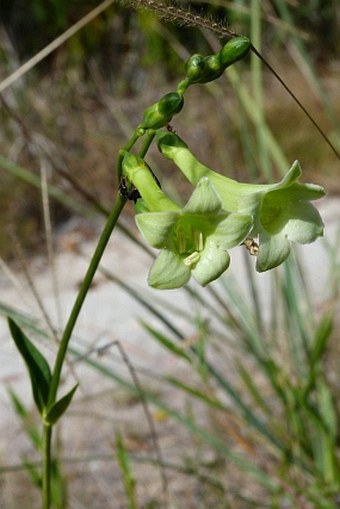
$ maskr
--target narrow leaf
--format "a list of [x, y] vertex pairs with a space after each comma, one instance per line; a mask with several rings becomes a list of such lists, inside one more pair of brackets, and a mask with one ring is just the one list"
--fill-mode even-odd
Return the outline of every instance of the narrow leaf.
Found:
[[35, 448], [40, 451], [41, 449], [42, 442], [40, 430], [35, 424], [31, 422], [30, 417], [30, 413], [28, 409], [20, 398], [12, 389], [8, 389], [8, 393], [15, 411], [21, 420], [27, 435], [30, 439]]
[[327, 313], [323, 316], [315, 335], [314, 344], [312, 350], [310, 354], [310, 360], [313, 365], [320, 361], [324, 353], [333, 328], [333, 313]]
[[12, 319], [8, 317], [8, 322], [12, 337], [27, 366], [29, 372], [34, 400], [41, 414], [47, 402], [51, 378], [51, 372], [48, 364], [45, 358], [27, 337], [16, 323]]
[[145, 322], [141, 320], [141, 323], [146, 330], [164, 347], [177, 356], [182, 358], [191, 363], [191, 358], [184, 348], [178, 346], [171, 340], [165, 336], [165, 335], [149, 325]]
[[171, 376], [168, 376], [164, 378], [174, 386], [202, 401], [209, 406], [216, 408], [220, 410], [226, 410], [225, 406], [215, 398], [214, 398], [200, 390], [192, 386], [190, 386], [175, 378]]
[[267, 404], [263, 398], [261, 392], [254, 380], [254, 378], [247, 368], [245, 368], [241, 362], [237, 362], [239, 374], [245, 385], [248, 390], [249, 395], [253, 398], [256, 404], [258, 409], [262, 409], [265, 413], [265, 414], [270, 415], [271, 411]]
[[48, 424], [52, 425], [56, 423], [58, 419], [62, 416], [68, 407], [78, 386], [78, 384], [58, 401], [52, 404], [47, 410], [44, 416], [44, 421]]
[[32, 484], [41, 490], [42, 480], [41, 475], [39, 470], [29, 459], [25, 458], [23, 458], [22, 462], [23, 464], [26, 468], [29, 474]]
[[123, 485], [129, 502], [129, 509], [136, 509], [138, 508], [136, 496], [136, 480], [131, 467], [127, 451], [124, 443], [123, 438], [120, 432], [116, 432], [116, 438], [117, 458], [121, 472]]

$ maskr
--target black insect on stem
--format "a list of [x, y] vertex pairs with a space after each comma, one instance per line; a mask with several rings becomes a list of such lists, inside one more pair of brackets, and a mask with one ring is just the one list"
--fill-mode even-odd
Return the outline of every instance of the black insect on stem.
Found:
[[118, 188], [121, 195], [125, 198], [132, 201], [136, 204], [137, 200], [142, 197], [141, 196], [137, 188], [131, 184], [127, 181], [126, 177], [122, 176], [119, 183], [119, 187]]

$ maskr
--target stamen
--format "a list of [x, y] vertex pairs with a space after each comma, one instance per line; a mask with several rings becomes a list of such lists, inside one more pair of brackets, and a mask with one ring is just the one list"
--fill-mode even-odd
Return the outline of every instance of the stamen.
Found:
[[178, 228], [177, 234], [178, 236], [178, 249], [180, 254], [185, 253], [186, 249], [186, 241], [185, 234], [182, 228]]
[[193, 253], [188, 256], [183, 260], [184, 264], [190, 267], [195, 264], [200, 260], [200, 254], [196, 251], [193, 252]]
[[196, 234], [195, 244], [197, 247], [197, 251], [202, 251], [204, 247], [204, 241], [203, 234], [201, 231], [197, 231], [195, 232]]

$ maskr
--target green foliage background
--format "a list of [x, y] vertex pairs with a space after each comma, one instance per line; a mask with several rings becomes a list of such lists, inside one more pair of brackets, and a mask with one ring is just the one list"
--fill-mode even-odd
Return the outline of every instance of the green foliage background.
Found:
[[[219, 452], [223, 475], [228, 458], [233, 456], [232, 445], [240, 446], [242, 455], [254, 451], [246, 468], [263, 477], [265, 482], [288, 480], [293, 491], [293, 502], [307, 496], [312, 508], [334, 508], [339, 480], [338, 449], [338, 383], [328, 384], [330, 350], [328, 345], [337, 334], [334, 309], [338, 293], [338, 249], [329, 249], [330, 265], [329, 301], [315, 312], [300, 266], [294, 260], [273, 276], [271, 324], [265, 328], [267, 309], [262, 309], [255, 283], [249, 275], [249, 292], [252, 298], [249, 308], [235, 281], [222, 282], [217, 294], [190, 294], [194, 311], [185, 316], [186, 322], [196, 328], [199, 341], [188, 357], [188, 370], [197, 370], [198, 382], [170, 379], [166, 382], [203, 403], [204, 414], [212, 412], [212, 429], [201, 429], [192, 414], [193, 399], [184, 416], [174, 411], [172, 416], [187, 428], [192, 446], [209, 444]], [[0, 212], [0, 248], [2, 256], [16, 259], [16, 249], [8, 239], [13, 230], [24, 247], [39, 251], [45, 234], [41, 211], [40, 170], [46, 165], [51, 193], [52, 225], [57, 227], [88, 203], [81, 191], [87, 191], [95, 204], [102, 206], [102, 211], [111, 206], [115, 188], [115, 157], [140, 121], [143, 110], [169, 90], [182, 71], [183, 63], [190, 52], [209, 53], [215, 41], [202, 31], [165, 22], [145, 11], [137, 11], [114, 5], [2, 94], [0, 155], [5, 156], [1, 161]], [[265, 149], [261, 154], [261, 132], [251, 119], [258, 103], [253, 99], [248, 111], [241, 100], [258, 85], [265, 94], [263, 127], [272, 129], [287, 160], [301, 159], [306, 179], [320, 183], [336, 194], [340, 189], [337, 180], [338, 162], [293, 102], [289, 101], [270, 73], [264, 73], [261, 83], [252, 84], [251, 61], [238, 64], [240, 80], [230, 84], [224, 77], [210, 87], [197, 87], [188, 98], [187, 106], [176, 126], [202, 158], [208, 155], [211, 166], [257, 182], [266, 178], [262, 164], [267, 156]], [[297, 87], [307, 107], [332, 137], [336, 132], [333, 121], [338, 105], [328, 107], [318, 86], [326, 84], [331, 92], [338, 83], [336, 70], [339, 56], [339, 3], [335, 0], [297, 2], [275, 0], [262, 2], [261, 50], [271, 61], [290, 86]], [[5, 77], [94, 7], [99, 2], [82, 1], [3, 0], [1, 4], [2, 40], [1, 77]], [[226, 19], [233, 30], [249, 34], [251, 30], [251, 1], [216, 2], [180, 2], [179, 5]], [[239, 386], [232, 386], [229, 372], [211, 370], [205, 359], [206, 340], [213, 338], [219, 348], [226, 346], [226, 332], [231, 328], [237, 349]], [[185, 336], [175, 333], [180, 312], [175, 309], [171, 326], [163, 319], [167, 334], [145, 323], [148, 333], [175, 356], [182, 352], [178, 346]], [[182, 182], [172, 181], [173, 174], [165, 168], [161, 184], [173, 193], [183, 194]], [[219, 435], [216, 408], [225, 418], [236, 417], [238, 435], [234, 437], [223, 421]], [[104, 377], [122, 384], [114, 370], [108, 371], [98, 360], [92, 367]], [[284, 483], [269, 507], [287, 507]], [[149, 401], [171, 413], [154, 394], [146, 394]], [[267, 430], [280, 444], [280, 451], [273, 453]], [[149, 297], [137, 293], [138, 300], [150, 311]], [[215, 500], [228, 495], [222, 482]], [[159, 156], [155, 152], [152, 167], [158, 170]], [[290, 50], [302, 50], [295, 62]], [[216, 323], [224, 328], [220, 337], [214, 329]], [[239, 480], [246, 490], [249, 477], [245, 476]], [[90, 218], [95, 217], [95, 208], [88, 206]], [[255, 367], [261, 383], [251, 377]], [[233, 402], [227, 409], [224, 405], [225, 396]], [[205, 324], [201, 318], [208, 310], [209, 318]], [[251, 507], [251, 503], [241, 501], [239, 507]], [[298, 463], [292, 462], [292, 444]], [[111, 279], [123, 286], [115, 273]], [[154, 316], [159, 320], [160, 311], [153, 309]], [[209, 464], [206, 473], [216, 475]], [[129, 390], [133, 393], [137, 389], [130, 383]], [[133, 287], [126, 290], [136, 297]], [[275, 176], [280, 169], [273, 165]]]
[[[2, 95], [0, 152], [6, 157], [14, 152], [16, 162], [37, 172], [37, 156], [33, 141], [36, 136], [45, 137], [45, 145], [54, 145], [53, 165], [59, 169], [53, 171], [52, 182], [60, 181], [59, 171], [66, 168], [85, 187], [91, 188], [98, 199], [111, 200], [108, 168], [112, 167], [112, 149], [119, 148], [126, 138], [122, 128], [123, 112], [126, 132], [138, 122], [145, 107], [171, 88], [171, 82], [180, 76], [186, 55], [193, 52], [210, 53], [211, 49], [205, 33], [195, 28], [189, 28], [160, 20], [145, 10], [132, 10], [115, 3], [93, 21], [31, 70], [24, 79]], [[327, 74], [330, 63], [338, 58], [340, 45], [337, 24], [339, 8], [336, 1], [285, 2], [276, 0], [262, 2], [262, 41], [264, 54], [275, 55], [283, 73], [290, 74], [291, 61], [285, 66], [287, 46], [294, 39], [321, 76]], [[0, 49], [1, 77], [5, 77], [34, 55], [93, 8], [99, 2], [74, 0], [3, 0], [1, 4], [2, 42]], [[33, 248], [39, 243], [42, 227], [39, 198], [35, 190], [7, 174], [3, 177], [0, 192], [0, 244], [4, 257], [12, 256], [13, 246], [7, 241], [14, 217], [25, 220], [18, 221], [14, 228], [26, 247]], [[292, 105], [284, 108], [277, 104], [267, 119], [280, 134], [285, 150], [294, 152], [298, 142], [300, 151], [311, 152], [306, 166], [314, 171], [324, 154], [324, 144], [309, 141], [311, 128], [301, 123], [305, 145], [303, 149], [299, 135], [293, 136], [293, 130], [300, 121], [295, 118], [301, 113]], [[251, 1], [226, 2], [220, 0], [207, 2], [178, 2], [181, 7], [190, 7], [192, 11], [214, 16], [226, 23], [235, 31], [247, 34], [251, 32]], [[206, 126], [206, 144], [214, 148], [216, 138], [224, 143], [235, 168], [244, 166], [241, 142], [233, 124], [242, 122], [242, 117], [231, 118], [223, 141], [222, 136], [210, 122], [210, 116], [201, 111], [184, 122], [196, 129]], [[68, 210], [52, 201], [53, 220], [57, 224], [70, 217]], [[205, 101], [209, 111], [214, 91]], [[215, 166], [220, 167], [224, 157], [222, 153]], [[218, 155], [218, 149], [212, 148], [211, 153]]]

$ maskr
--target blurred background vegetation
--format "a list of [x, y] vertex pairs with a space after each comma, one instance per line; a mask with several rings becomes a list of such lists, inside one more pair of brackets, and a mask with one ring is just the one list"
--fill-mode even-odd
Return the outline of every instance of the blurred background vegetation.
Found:
[[[209, 36], [201, 30], [168, 23], [146, 10], [139, 11], [114, 4], [48, 56], [1, 95], [1, 155], [38, 174], [42, 164], [48, 165], [50, 182], [60, 184], [72, 194], [74, 190], [65, 176], [66, 172], [92, 192], [96, 199], [108, 204], [113, 197], [114, 157], [140, 119], [144, 108], [171, 88], [172, 81], [180, 79], [184, 61], [191, 52], [211, 53]], [[323, 128], [328, 129], [332, 120], [325, 114], [321, 95], [315, 95], [315, 89], [323, 81], [332, 96], [339, 78], [339, 3], [335, 0], [309, 0], [305, 2], [274, 0], [261, 3], [261, 52], [274, 63], [289, 86], [300, 95]], [[63, 0], [2, 0], [1, 6], [0, 47], [1, 79], [3, 79], [97, 5], [97, 1]], [[305, 155], [303, 166], [307, 174], [317, 174], [317, 180], [327, 184], [332, 179], [334, 159], [328, 148], [314, 132], [312, 127], [267, 71], [263, 80], [270, 93], [266, 98], [267, 118], [289, 160]], [[222, 99], [207, 90], [194, 90], [192, 104], [203, 94], [200, 112], [189, 104], [182, 121], [201, 154], [209, 153], [209, 163], [221, 167], [225, 161], [225, 152], [229, 154], [227, 171], [246, 175], [245, 167], [252, 168], [254, 176], [258, 164], [243, 145], [236, 124], [244, 122], [236, 110], [218, 121], [205, 113]], [[11, 255], [12, 248], [8, 240], [9, 230], [14, 228], [26, 246], [34, 247], [42, 236], [39, 192], [2, 170], [0, 192], [0, 245], [3, 256]], [[211, 15], [228, 24], [234, 31], [251, 34], [252, 1], [216, 1], [202, 2], [180, 2], [179, 5], [205, 15]], [[52, 204], [53, 220], [57, 224], [68, 218], [70, 212], [60, 205]], [[315, 71], [314, 78], [309, 75], [304, 57]], [[227, 101], [235, 101], [228, 88], [224, 88]], [[242, 79], [247, 79], [246, 68]], [[324, 166], [320, 172], [320, 160]], [[311, 86], [306, 88], [306, 80]]]
[[[143, 394], [153, 404], [179, 422], [186, 431], [185, 438], [175, 429], [177, 456], [185, 465], [173, 467], [198, 480], [194, 491], [186, 480], [181, 485], [187, 498], [181, 507], [243, 508], [260, 507], [330, 509], [338, 508], [340, 491], [338, 345], [336, 305], [339, 301], [339, 239], [326, 239], [329, 264], [321, 269], [327, 285], [315, 294], [310, 291], [305, 274], [294, 255], [281, 269], [270, 273], [269, 306], [263, 306], [260, 282], [246, 264], [248, 286], [244, 292], [230, 273], [211, 289], [182, 289], [192, 305], [189, 312], [172, 303], [170, 323], [164, 317], [169, 306], [155, 307], [147, 288], [124, 287], [163, 327], [164, 333], [144, 323], [149, 335], [177, 358], [185, 360], [185, 377], [178, 379], [164, 375], [161, 382], [167, 384], [169, 401], [164, 403], [159, 394], [160, 381], [155, 374], [156, 392]], [[156, 14], [115, 3], [65, 42], [0, 95], [0, 254], [13, 262], [17, 255], [15, 237], [29, 253], [41, 252], [46, 233], [45, 184], [49, 189], [53, 233], [57, 233], [73, 216], [90, 218], [96, 226], [98, 214], [110, 208], [116, 192], [115, 157], [141, 119], [144, 109], [174, 87], [182, 77], [183, 64], [192, 52], [211, 53], [221, 46], [213, 33], [159, 19]], [[201, 160], [231, 176], [259, 183], [279, 177], [297, 157], [302, 164], [304, 180], [323, 184], [330, 195], [340, 193], [339, 160], [307, 118], [274, 77], [253, 55], [231, 67], [216, 83], [189, 88], [184, 108], [172, 125]], [[339, 151], [340, 6], [338, 0], [212, 0], [204, 2], [178, 2], [179, 6], [204, 15], [216, 17], [235, 31], [246, 34], [292, 89]], [[2, 0], [0, 23], [0, 82], [94, 8], [99, 2], [82, 0]], [[186, 186], [154, 149], [147, 157], [164, 188], [178, 198]], [[77, 359], [88, 361], [101, 377], [128, 389], [129, 398], [136, 397], [136, 388], [130, 381], [121, 383], [114, 368], [109, 368], [85, 350], [70, 352]], [[94, 471], [90, 462], [83, 467], [88, 477], [79, 477], [80, 494], [91, 488], [96, 501], [99, 491], [92, 487]], [[86, 424], [91, 402], [103, 410], [103, 395], [98, 392], [95, 398], [85, 393], [87, 415], [79, 414], [79, 429]], [[28, 415], [28, 435], [32, 430], [31, 411], [12, 394], [12, 405], [23, 422]], [[14, 310], [14, 317], [38, 336], [43, 329]], [[205, 429], [194, 419], [198, 401], [202, 406], [202, 414], [211, 421]], [[180, 317], [194, 334], [189, 338], [177, 328]], [[183, 394], [189, 397], [183, 410], [172, 411], [173, 402], [182, 401]], [[111, 477], [96, 476], [106, 482], [112, 498]], [[214, 450], [207, 460], [201, 443]], [[34, 468], [30, 470], [34, 483], [40, 484]], [[30, 490], [22, 489], [26, 506]], [[124, 288], [116, 273], [110, 278]], [[110, 410], [114, 413], [118, 405], [110, 400]], [[13, 480], [13, 498], [19, 491]], [[160, 507], [153, 501], [142, 507]], [[213, 365], [206, 361], [212, 350]], [[96, 439], [88, 445], [97, 450]], [[0, 311], [9, 314], [5, 305]], [[32, 429], [39, 438], [38, 427]], [[10, 464], [11, 457], [1, 461]]]
[[[50, 183], [59, 185], [71, 195], [75, 194], [74, 181], [91, 192], [98, 201], [109, 206], [114, 194], [114, 177], [115, 155], [140, 120], [143, 110], [181, 78], [183, 63], [192, 52], [211, 53], [212, 36], [195, 27], [189, 28], [167, 22], [146, 10], [137, 10], [113, 4], [1, 94], [1, 130], [0, 153], [3, 157], [39, 175], [42, 167], [47, 167]], [[291, 87], [304, 101], [307, 108], [327, 132], [334, 127], [334, 109], [339, 107], [325, 100], [321, 85], [331, 99], [336, 94], [339, 75], [339, 3], [335, 0], [294, 1], [270, 0], [261, 2], [261, 50]], [[181, 118], [181, 132], [188, 131], [201, 156], [209, 152], [209, 163], [228, 172], [237, 176], [260, 178], [259, 162], [248, 142], [244, 142], [239, 132], [249, 129], [251, 138], [253, 129], [239, 111], [236, 100], [227, 85], [221, 85], [220, 91], [214, 85], [195, 89]], [[98, 4], [95, 0], [31, 0], [2, 0], [1, 5], [0, 48], [0, 80], [4, 78], [39, 51]], [[267, 122], [272, 127], [289, 161], [300, 157], [307, 179], [317, 174], [317, 181], [326, 184], [330, 181], [334, 192], [339, 190], [332, 179], [334, 157], [311, 125], [270, 74], [266, 72], [262, 79], [266, 95], [265, 105]], [[13, 247], [8, 241], [9, 232], [14, 230], [26, 247], [33, 248], [40, 244], [42, 232], [40, 196], [38, 190], [2, 169], [0, 192], [0, 248], [3, 256], [12, 257]], [[204, 2], [178, 2], [180, 6], [202, 14], [216, 17], [237, 32], [251, 34], [253, 1], [236, 1], [213, 0]], [[71, 216], [68, 208], [52, 201], [53, 222], [56, 226]], [[224, 107], [218, 123], [208, 112], [222, 101], [220, 93], [227, 93], [228, 106]], [[250, 85], [249, 62], [238, 64], [244, 68], [242, 79]], [[199, 101], [200, 111], [194, 106]]]

